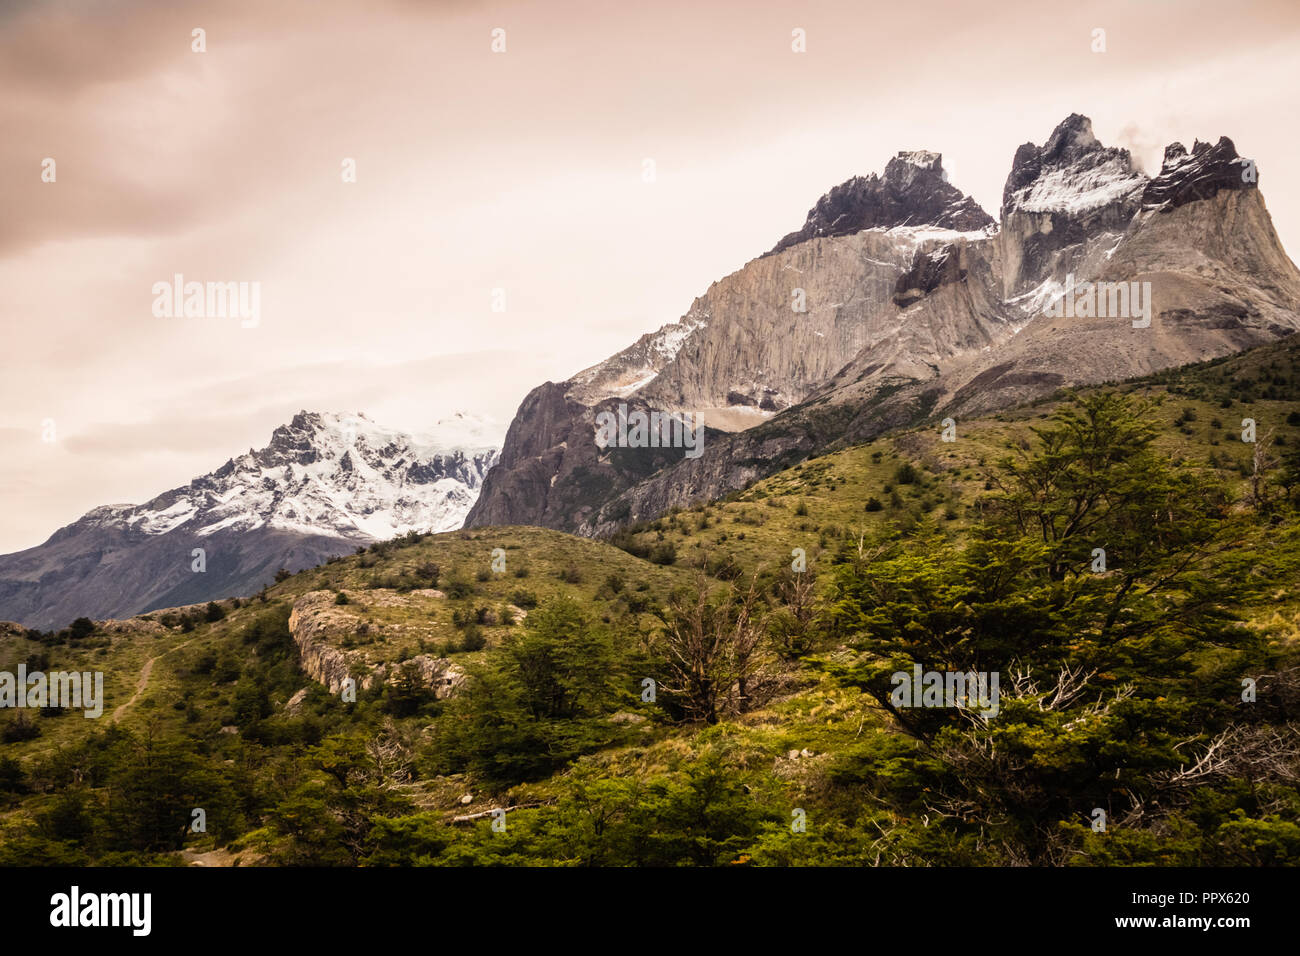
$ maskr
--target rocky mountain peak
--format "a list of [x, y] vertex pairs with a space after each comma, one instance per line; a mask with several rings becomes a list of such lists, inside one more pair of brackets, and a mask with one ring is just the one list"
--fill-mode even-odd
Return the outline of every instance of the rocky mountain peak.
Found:
[[855, 176], [824, 194], [809, 212], [803, 228], [784, 237], [767, 255], [774, 254], [813, 238], [850, 235], [867, 229], [925, 225], [965, 232], [978, 231], [994, 224], [994, 220], [971, 198], [950, 184], [939, 153], [918, 150], [900, 152], [888, 162], [883, 175]]
[[942, 154], [924, 150], [901, 151], [887, 163], [882, 178], [884, 182], [892, 185], [901, 190], [911, 189], [918, 177], [938, 176], [942, 182], [947, 183], [947, 175], [942, 166]]
[[[268, 444], [260, 454], [262, 465], [294, 462], [306, 465], [319, 458], [319, 451], [316, 445], [316, 438], [326, 427], [321, 414], [303, 410], [296, 413], [289, 423], [276, 427]], [[250, 448], [250, 454], [255, 454]]]
[[1075, 154], [1104, 149], [1093, 134], [1091, 119], [1079, 113], [1072, 113], [1055, 128], [1043, 148], [1043, 158], [1047, 161], [1058, 161], [1068, 154]]
[[1166, 147], [1161, 172], [1146, 185], [1142, 197], [1142, 206], [1174, 208], [1199, 199], [1211, 198], [1221, 190], [1241, 190], [1257, 188], [1258, 172], [1253, 163], [1239, 156], [1232, 140], [1223, 135], [1215, 144], [1196, 140], [1190, 154], [1181, 143], [1176, 142]]
[[1003, 220], [1015, 212], [1087, 215], [1096, 210], [1129, 203], [1146, 184], [1148, 178], [1135, 166], [1128, 150], [1102, 146], [1093, 133], [1091, 119], [1074, 112], [1057, 125], [1042, 147], [1029, 143], [1022, 144], [1015, 153], [1011, 172], [1005, 184], [1001, 211]]
[[[363, 415], [303, 411], [275, 429], [268, 445], [230, 459], [215, 470], [139, 505], [101, 505], [51, 536], [44, 545], [0, 558], [0, 615], [44, 627], [61, 626], [76, 616], [108, 617], [250, 592], [265, 584], [277, 568], [299, 569], [351, 550], [356, 544], [388, 539], [412, 531], [441, 533], [461, 526], [498, 456], [493, 425], [460, 412], [436, 423], [430, 431], [418, 436], [382, 426]], [[191, 551], [202, 547], [209, 567], [202, 575], [191, 571]], [[68, 569], [76, 569], [76, 585], [67, 587]]]

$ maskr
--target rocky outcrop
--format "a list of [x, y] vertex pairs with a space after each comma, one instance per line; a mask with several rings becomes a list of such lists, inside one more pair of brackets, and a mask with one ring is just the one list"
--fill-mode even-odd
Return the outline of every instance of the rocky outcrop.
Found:
[[[313, 680], [324, 685], [331, 693], [339, 693], [361, 656], [356, 654], [350, 655], [333, 644], [348, 623], [341, 613], [331, 613], [329, 592], [310, 592], [294, 603], [288, 622], [289, 631], [298, 649], [303, 672]], [[362, 681], [363, 687], [371, 679], [367, 674]]]
[[957, 245], [947, 244], [934, 251], [924, 253], [918, 250], [908, 268], [896, 281], [892, 301], [901, 308], [905, 308], [935, 291], [941, 286], [965, 281], [968, 271], [962, 267]]
[[357, 634], [360, 622], [347, 606], [335, 606], [335, 593], [328, 591], [316, 591], [305, 594], [294, 603], [288, 622], [289, 631], [298, 649], [303, 672], [311, 679], [323, 685], [333, 694], [342, 691], [346, 678], [355, 677], [360, 688], [369, 689], [378, 682], [394, 682], [409, 664], [423, 686], [432, 690], [439, 699], [450, 696], [464, 680], [465, 674], [449, 660], [422, 654], [396, 663], [371, 663], [364, 652], [344, 649], [341, 644], [344, 637]]
[[1258, 178], [1254, 165], [1239, 156], [1232, 141], [1225, 136], [1212, 146], [1208, 143], [1196, 141], [1190, 154], [1180, 142], [1166, 147], [1161, 173], [1146, 185], [1142, 195], [1142, 204], [1146, 207], [1158, 206], [1170, 210], [1194, 201], [1214, 198], [1220, 190], [1244, 190], [1257, 188]]

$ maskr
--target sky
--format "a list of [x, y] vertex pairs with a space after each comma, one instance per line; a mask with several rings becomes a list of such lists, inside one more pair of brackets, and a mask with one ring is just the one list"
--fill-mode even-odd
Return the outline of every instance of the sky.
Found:
[[[1260, 188], [1285, 248], [1300, 251], [1299, 137], [1293, 119], [1300, 55], [1300, 3], [1287, 2], [942, 2], [662, 0], [658, 3], [268, 0], [0, 0], [0, 355], [0, 554], [34, 546], [96, 505], [145, 501], [267, 441], [298, 410], [361, 412], [386, 425], [422, 432], [459, 410], [505, 425], [532, 386], [565, 379], [685, 313], [696, 296], [797, 228], [819, 195], [851, 176], [879, 172], [900, 149], [938, 150], [951, 181], [996, 216], [1016, 146], [1044, 140], [1069, 112], [1088, 114], [1102, 143], [1126, 147], [1152, 173], [1167, 142], [1228, 137], [1258, 165]], [[156, 315], [154, 285], [186, 281], [257, 283], [261, 308], [256, 326], [233, 317]], [[806, 52], [792, 50], [794, 30], [804, 30]]]

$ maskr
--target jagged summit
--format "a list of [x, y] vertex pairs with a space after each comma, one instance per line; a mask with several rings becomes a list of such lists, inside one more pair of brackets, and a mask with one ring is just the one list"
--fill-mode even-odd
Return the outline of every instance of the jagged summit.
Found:
[[1093, 132], [1090, 118], [1078, 113], [1070, 113], [1053, 131], [1044, 147], [1044, 155], [1050, 159], [1057, 159], [1069, 150], [1087, 150], [1103, 148], [1098, 142]]
[[1031, 307], [1048, 288], [1060, 283], [1069, 272], [1094, 270], [1140, 209], [1148, 177], [1136, 166], [1128, 150], [1104, 146], [1094, 135], [1090, 118], [1074, 112], [1056, 126], [1041, 147], [1027, 142], [1017, 149], [1004, 187], [999, 240], [1003, 255], [1003, 293], [1006, 298], [1021, 297]]
[[1224, 135], [1213, 145], [1207, 142], [1196, 141], [1190, 154], [1179, 141], [1166, 147], [1161, 172], [1147, 184], [1142, 196], [1143, 207], [1160, 206], [1174, 208], [1196, 200], [1211, 198], [1221, 189], [1240, 190], [1258, 188], [1258, 171], [1251, 162], [1238, 156], [1234, 143]]
[[924, 150], [901, 151], [886, 166], [886, 177], [891, 176], [891, 167], [897, 170], [896, 164], [909, 165], [918, 169], [939, 171], [946, 180], [946, 174], [942, 169], [942, 157], [940, 153]]
[[964, 232], [978, 231], [996, 223], [972, 198], [950, 184], [939, 153], [921, 150], [900, 152], [888, 162], [883, 175], [857, 176], [831, 189], [809, 212], [803, 228], [785, 236], [767, 255], [774, 254], [813, 238], [850, 235], [867, 229], [903, 226], [927, 226]]
[[1013, 212], [1083, 214], [1109, 206], [1134, 203], [1148, 179], [1136, 166], [1128, 150], [1103, 146], [1094, 135], [1090, 118], [1074, 112], [1058, 125], [1041, 148], [1031, 143], [1022, 144], [1016, 151], [1010, 173], [1004, 187], [1001, 215], [1004, 221]]

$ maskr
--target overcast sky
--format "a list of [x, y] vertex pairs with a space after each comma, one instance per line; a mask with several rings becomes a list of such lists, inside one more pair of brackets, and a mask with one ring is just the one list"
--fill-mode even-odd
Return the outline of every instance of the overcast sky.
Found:
[[[1300, 195], [1294, 113], [1300, 4], [1292, 2], [973, 3], [821, 2], [440, 2], [9, 0], [0, 12], [0, 306], [5, 362], [0, 382], [0, 553], [32, 546], [97, 504], [143, 501], [265, 441], [298, 410], [363, 411], [378, 422], [419, 431], [458, 409], [497, 418], [502, 431], [527, 390], [547, 379], [562, 380], [682, 314], [709, 284], [772, 246], [830, 186], [878, 170], [900, 149], [939, 150], [951, 180], [996, 216], [1013, 152], [1024, 141], [1041, 142], [1070, 111], [1088, 114], [1102, 143], [1129, 147], [1150, 172], [1167, 142], [1230, 136], [1258, 165], [1261, 189], [1287, 250], [1300, 249]], [[155, 317], [153, 286], [179, 273], [191, 280], [260, 282], [261, 324], [245, 329], [237, 319]], [[791, 51], [793, 29], [806, 30], [806, 54]], [[1093, 28], [1105, 29], [1106, 52], [1091, 52]], [[505, 29], [505, 53], [491, 52], [493, 29]], [[206, 53], [192, 52], [194, 28], [205, 30]], [[493, 289], [505, 289], [505, 313], [492, 312]], [[356, 183], [342, 182], [346, 158], [356, 160]], [[42, 182], [44, 159], [55, 159], [55, 182]], [[644, 160], [654, 160], [656, 181], [643, 182]]]

